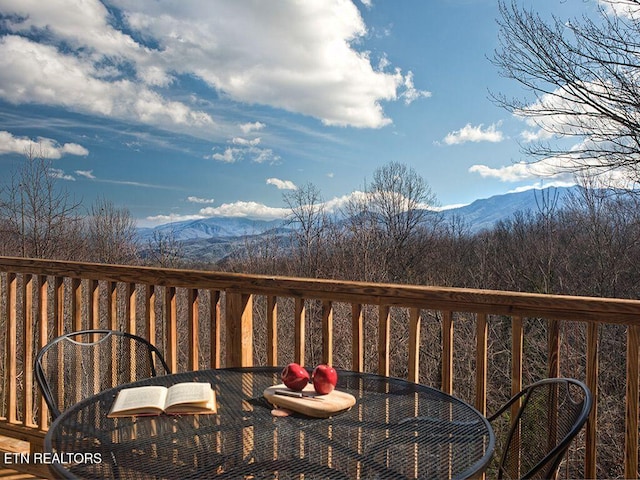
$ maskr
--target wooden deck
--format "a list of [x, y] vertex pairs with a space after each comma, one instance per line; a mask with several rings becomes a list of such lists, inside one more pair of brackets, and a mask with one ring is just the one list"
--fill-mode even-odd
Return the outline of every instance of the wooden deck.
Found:
[[[19, 480], [42, 479], [49, 478], [41, 475], [35, 475], [29, 472], [19, 470], [15, 468], [7, 468], [4, 464], [4, 452], [15, 453], [25, 453], [29, 452], [30, 445], [28, 442], [19, 440], [13, 438], [0, 435], [0, 480]], [[19, 465], [12, 465], [12, 467], [15, 467]]]
[[[0, 393], [0, 434], [30, 443], [30, 450], [40, 451], [49, 420], [45, 403], [35, 387], [33, 361], [20, 362], [16, 359], [31, 359], [52, 338], [68, 331], [90, 328], [108, 328], [137, 334], [160, 346], [172, 372], [235, 366], [329, 363], [352, 370], [402, 376], [413, 382], [437, 384], [446, 393], [456, 393], [486, 414], [489, 400], [496, 402], [491, 389], [505, 397], [520, 390], [525, 383], [546, 377], [571, 376], [587, 383], [596, 400], [583, 436], [575, 444], [575, 456], [571, 460], [572, 475], [579, 478], [639, 478], [640, 340], [640, 300], [562, 296], [500, 291], [285, 277], [0, 257], [0, 340], [0, 379], [5, 387]], [[615, 349], [615, 372], [625, 384], [606, 382]], [[614, 448], [600, 449], [614, 437]]]

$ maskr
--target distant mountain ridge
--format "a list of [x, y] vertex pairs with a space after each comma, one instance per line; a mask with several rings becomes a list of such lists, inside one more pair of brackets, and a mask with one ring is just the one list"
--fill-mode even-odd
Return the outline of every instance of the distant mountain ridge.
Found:
[[148, 240], [153, 238], [154, 232], [166, 235], [171, 235], [174, 240], [179, 241], [187, 241], [201, 239], [210, 239], [214, 238], [225, 239], [258, 235], [262, 234], [270, 230], [282, 227], [283, 221], [279, 219], [277, 220], [259, 220], [242, 217], [213, 217], [209, 218], [169, 223], [150, 228], [140, 228], [138, 232], [140, 240]]
[[562, 208], [569, 193], [578, 191], [579, 187], [573, 187], [551, 187], [544, 189], [533, 189], [519, 192], [497, 195], [484, 199], [479, 199], [465, 206], [449, 209], [442, 212], [446, 218], [458, 217], [466, 223], [472, 233], [476, 233], [485, 229], [490, 229], [498, 222], [512, 217], [516, 212], [530, 210], [534, 212], [540, 210], [548, 195], [552, 201], [557, 196], [556, 208]]
[[[189, 257], [212, 261], [222, 258], [247, 239], [251, 238], [255, 239], [265, 235], [282, 235], [291, 230], [284, 225], [284, 220], [263, 220], [240, 217], [212, 217], [210, 218], [169, 223], [150, 228], [139, 228], [138, 233], [141, 242], [148, 243], [155, 237], [167, 237], [182, 244]], [[448, 209], [441, 212], [446, 219], [460, 218], [472, 234], [491, 228], [498, 222], [509, 218], [519, 211], [537, 211], [545, 196], [553, 198], [557, 196], [557, 208], [561, 208], [569, 191], [577, 191], [578, 187], [553, 188], [542, 190], [530, 190], [493, 196], [485, 199], [479, 199], [465, 206]]]

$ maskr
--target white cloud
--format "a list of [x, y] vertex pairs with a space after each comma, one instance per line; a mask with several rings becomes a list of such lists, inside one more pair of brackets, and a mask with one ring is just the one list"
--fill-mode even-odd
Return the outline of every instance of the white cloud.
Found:
[[210, 204], [214, 203], [214, 199], [210, 198], [210, 199], [193, 196], [188, 196], [187, 200], [192, 203], [203, 204]]
[[39, 155], [42, 154], [45, 158], [54, 159], [58, 159], [65, 155], [87, 156], [90, 152], [84, 147], [74, 143], [68, 143], [61, 145], [55, 140], [43, 137], [39, 137], [34, 140], [27, 137], [17, 137], [7, 131], [0, 131], [0, 155], [17, 153], [23, 154], [28, 151], [32, 151]]
[[192, 110], [183, 103], [167, 100], [159, 94], [136, 82], [122, 78], [115, 80], [104, 78], [106, 74], [102, 67], [72, 54], [62, 53], [52, 46], [40, 44], [22, 37], [9, 35], [0, 38], [0, 98], [14, 104], [37, 103], [62, 107], [84, 113], [135, 121], [162, 127], [180, 126], [213, 126], [213, 119], [206, 113]]
[[84, 177], [92, 180], [97, 178], [93, 175], [93, 171], [91, 170], [76, 170], [75, 173], [80, 176]]
[[447, 134], [443, 141], [445, 144], [450, 145], [462, 144], [468, 142], [481, 142], [485, 141], [494, 143], [503, 141], [504, 139], [502, 132], [497, 129], [501, 123], [491, 125], [484, 130], [482, 124], [475, 127], [470, 124], [468, 124], [461, 129]]
[[259, 144], [260, 144], [261, 140], [260, 138], [255, 138], [250, 140], [240, 137], [236, 137], [232, 139], [232, 143], [236, 145], [247, 146], [255, 146]]
[[227, 163], [234, 163], [238, 161], [243, 158], [243, 149], [227, 147], [223, 153], [215, 153], [205, 158], [209, 158]]
[[416, 100], [420, 98], [428, 98], [432, 96], [431, 92], [416, 89], [413, 82], [413, 72], [409, 71], [405, 77], [404, 75], [403, 85], [405, 89], [399, 96], [404, 99], [405, 104], [408, 105], [412, 103]]
[[[73, 110], [143, 122], [167, 128], [178, 125], [193, 125], [210, 130], [216, 127], [210, 115], [165, 97], [157, 87], [170, 87], [179, 75], [192, 75], [201, 79], [219, 94], [237, 102], [266, 105], [317, 118], [328, 125], [376, 128], [390, 124], [380, 103], [403, 99], [407, 104], [428, 93], [415, 89], [411, 72], [405, 74], [397, 67], [387, 70], [372, 66], [368, 53], [357, 49], [367, 37], [367, 27], [356, 5], [351, 0], [281, 1], [274, 6], [271, 2], [238, 2], [234, 0], [199, 0], [141, 2], [134, 0], [112, 0], [109, 9], [119, 9], [119, 16], [112, 15], [101, 1], [89, 0], [2, 0], [6, 29], [10, 31], [0, 52], [2, 58], [0, 84], [9, 87], [0, 92], [0, 97], [14, 103], [34, 102], [65, 107]], [[47, 44], [26, 40], [35, 31], [47, 31]], [[25, 91], [18, 90], [16, 77], [24, 79]], [[117, 17], [124, 19], [126, 26], [120, 30]], [[371, 0], [362, 0], [370, 8]]]
[[640, 15], [640, 7], [636, 1], [630, 0], [599, 0], [599, 4], [604, 6], [608, 14], [612, 14], [626, 17], [633, 20], [637, 20]]
[[62, 180], [75, 181], [76, 179], [71, 175], [66, 174], [63, 170], [55, 168], [50, 168], [48, 172], [48, 175], [53, 178]]
[[531, 163], [521, 162], [506, 166], [495, 168], [484, 165], [474, 165], [469, 168], [469, 173], [477, 173], [484, 178], [495, 178], [503, 182], [517, 182], [527, 180], [543, 178], [549, 178], [564, 179], [569, 182], [573, 177], [572, 173], [564, 172], [558, 159], [547, 159], [545, 160]]
[[240, 125], [240, 128], [245, 135], [253, 131], [258, 131], [263, 129], [267, 126], [265, 124], [257, 121], [256, 122], [250, 123], [245, 123]]
[[232, 203], [225, 203], [218, 207], [209, 207], [201, 209], [199, 213], [204, 217], [243, 217], [252, 218], [271, 219], [284, 218], [289, 212], [288, 208], [270, 207], [263, 204], [251, 201], [239, 201]]
[[297, 190], [297, 187], [292, 181], [288, 180], [283, 180], [276, 178], [268, 178], [266, 181], [267, 184], [276, 186], [277, 189], [282, 190]]
[[256, 147], [260, 139], [256, 139], [257, 141], [248, 141], [238, 138], [233, 138], [232, 143], [238, 147], [227, 147], [222, 153], [217, 152], [205, 157], [211, 159], [227, 163], [235, 163], [244, 160], [246, 157], [255, 163], [270, 163], [274, 164], [279, 162], [281, 157], [274, 153], [272, 149]]

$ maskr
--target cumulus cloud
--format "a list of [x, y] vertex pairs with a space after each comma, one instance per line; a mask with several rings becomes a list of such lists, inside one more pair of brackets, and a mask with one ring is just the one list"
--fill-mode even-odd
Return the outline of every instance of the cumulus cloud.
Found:
[[[402, 100], [407, 104], [429, 94], [414, 87], [413, 74], [389, 65], [373, 67], [369, 54], [361, 46], [367, 39], [367, 27], [356, 5], [349, 0], [299, 2], [292, 0], [277, 2], [238, 2], [234, 0], [211, 0], [203, 3], [197, 0], [141, 2], [134, 0], [112, 0], [108, 10], [100, 0], [3, 0], [4, 27], [8, 33], [0, 44], [0, 98], [15, 104], [36, 103], [58, 106], [80, 112], [133, 121], [183, 131], [190, 127], [212, 132], [218, 125], [209, 114], [169, 97], [169, 89], [180, 75], [196, 76], [216, 92], [211, 98], [223, 97], [237, 102], [266, 105], [317, 118], [328, 125], [376, 128], [392, 123], [383, 110], [382, 102]], [[261, 128], [261, 123], [243, 124], [247, 131]]]
[[87, 156], [89, 152], [86, 148], [78, 144], [72, 143], [68, 143], [61, 145], [56, 141], [52, 139], [41, 137], [36, 138], [35, 140], [27, 137], [17, 137], [7, 131], [0, 131], [0, 155], [17, 153], [22, 154], [26, 152], [31, 151], [50, 159], [58, 159], [65, 155]]
[[213, 119], [206, 113], [194, 111], [182, 103], [165, 99], [157, 93], [136, 82], [124, 79], [113, 81], [103, 78], [99, 67], [74, 55], [62, 53], [51, 46], [40, 44], [25, 38], [9, 35], [0, 39], [0, 97], [13, 104], [37, 103], [68, 108], [79, 112], [127, 120], [135, 120], [142, 123], [163, 126], [179, 125], [194, 126], [213, 125]]
[[288, 208], [270, 207], [263, 204], [251, 201], [239, 201], [232, 203], [225, 203], [218, 207], [209, 207], [201, 209], [199, 213], [204, 217], [241, 217], [267, 219], [273, 219], [284, 218], [290, 211]]
[[265, 182], [269, 185], [274, 185], [277, 189], [282, 190], [297, 190], [297, 186], [293, 182], [289, 180], [283, 180], [276, 178], [268, 178]]
[[562, 169], [562, 159], [556, 158], [550, 158], [541, 161], [530, 163], [524, 162], [520, 162], [505, 166], [495, 168], [484, 165], [474, 165], [469, 168], [469, 173], [476, 173], [485, 178], [494, 178], [504, 182], [515, 182], [543, 178], [549, 178], [562, 179], [570, 182], [573, 178], [573, 174], [567, 172]]
[[498, 130], [500, 123], [496, 124], [492, 124], [484, 130], [482, 124], [474, 127], [470, 123], [461, 129], [447, 134], [443, 141], [445, 144], [450, 145], [462, 144], [468, 142], [491, 142], [496, 143], [504, 140], [503, 133]]
[[599, 4], [604, 6], [607, 12], [608, 13], [626, 17], [633, 20], [637, 20], [640, 16], [640, 7], [637, 2], [628, 0], [599, 0]]

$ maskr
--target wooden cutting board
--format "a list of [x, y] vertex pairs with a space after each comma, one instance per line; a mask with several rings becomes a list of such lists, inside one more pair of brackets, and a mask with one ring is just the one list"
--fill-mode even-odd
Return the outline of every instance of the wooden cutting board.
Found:
[[328, 394], [324, 395], [320, 395], [316, 393], [311, 382], [303, 390], [303, 394], [308, 395], [301, 398], [287, 396], [276, 394], [276, 391], [294, 392], [282, 384], [271, 386], [264, 390], [263, 395], [270, 403], [278, 407], [283, 408], [312, 417], [325, 418], [329, 417], [339, 412], [349, 409], [355, 404], [356, 400], [354, 396], [348, 393], [335, 390]]

